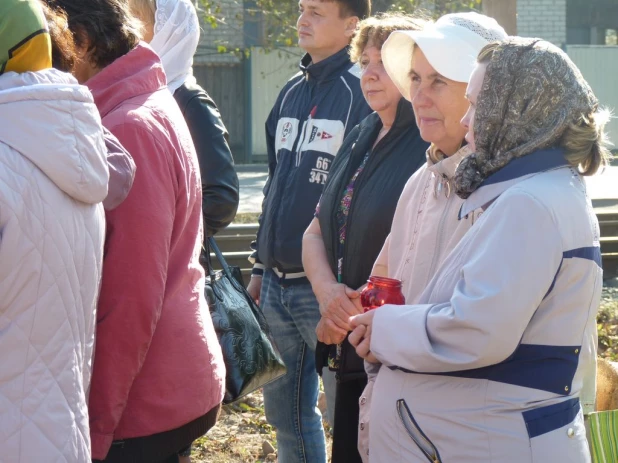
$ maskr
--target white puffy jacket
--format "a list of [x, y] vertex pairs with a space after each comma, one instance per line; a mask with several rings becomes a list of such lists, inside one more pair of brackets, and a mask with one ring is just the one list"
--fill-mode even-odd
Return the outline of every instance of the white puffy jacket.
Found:
[[88, 90], [68, 75], [54, 70], [21, 74], [7, 73], [0, 77], [0, 462], [90, 462], [90, 443], [87, 404], [94, 340], [95, 316], [101, 273], [105, 225], [102, 201], [107, 196], [108, 172], [105, 147], [98, 113]]

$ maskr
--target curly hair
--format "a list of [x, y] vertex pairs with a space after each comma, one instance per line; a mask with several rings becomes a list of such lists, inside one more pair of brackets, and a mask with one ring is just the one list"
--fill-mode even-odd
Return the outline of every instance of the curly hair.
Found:
[[52, 8], [60, 8], [66, 12], [69, 28], [72, 32], [76, 45], [81, 47], [87, 44], [91, 63], [100, 68], [104, 68], [117, 59], [131, 51], [139, 43], [141, 26], [140, 22], [132, 16], [125, 0], [43, 0]]
[[42, 8], [47, 21], [52, 45], [52, 66], [57, 69], [68, 73], [72, 73], [76, 60], [76, 50], [73, 35], [69, 29], [67, 16], [63, 11], [57, 8], [53, 8], [42, 2], [41, 3]]
[[381, 48], [386, 40], [392, 32], [400, 30], [420, 30], [424, 28], [429, 21], [424, 15], [417, 14], [413, 15], [398, 13], [380, 13], [375, 16], [365, 19], [359, 23], [358, 29], [351, 43], [350, 54], [352, 62], [358, 62], [364, 50], [368, 44]]

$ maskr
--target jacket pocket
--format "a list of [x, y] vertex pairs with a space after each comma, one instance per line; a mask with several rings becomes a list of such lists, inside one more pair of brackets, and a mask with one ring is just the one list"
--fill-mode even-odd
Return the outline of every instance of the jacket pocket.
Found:
[[578, 398], [573, 398], [558, 403], [527, 411], [522, 413], [530, 442], [532, 462], [537, 463], [555, 462], [566, 463], [585, 463], [590, 462], [590, 455], [587, 442], [583, 416]]
[[397, 402], [397, 410], [402, 423], [408, 434], [425, 456], [430, 463], [443, 463], [437, 448], [423, 432], [414, 418], [404, 399], [399, 399]]

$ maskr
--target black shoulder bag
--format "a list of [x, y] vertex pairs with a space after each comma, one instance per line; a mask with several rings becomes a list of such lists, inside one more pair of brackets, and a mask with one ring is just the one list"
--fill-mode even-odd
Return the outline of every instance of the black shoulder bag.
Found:
[[[206, 251], [207, 271], [205, 293], [215, 330], [221, 346], [226, 368], [226, 390], [223, 403], [228, 404], [239, 399], [282, 376], [286, 373], [286, 368], [275, 344], [261, 309], [252, 299], [244, 286], [239, 267], [229, 267], [214, 239], [210, 237], [207, 241]], [[210, 257], [210, 248], [214, 252], [223, 270], [214, 271]]]

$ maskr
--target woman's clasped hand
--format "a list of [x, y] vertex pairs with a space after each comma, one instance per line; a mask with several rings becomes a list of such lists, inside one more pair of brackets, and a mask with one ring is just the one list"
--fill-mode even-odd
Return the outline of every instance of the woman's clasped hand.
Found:
[[316, 328], [316, 333], [319, 341], [329, 344], [337, 344], [342, 342], [345, 338], [348, 332], [352, 330], [350, 323], [350, 318], [358, 314], [363, 314], [363, 309], [360, 303], [360, 292], [340, 283], [331, 282], [315, 290], [319, 304], [320, 312], [322, 317]]

